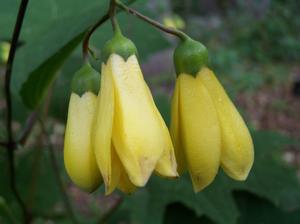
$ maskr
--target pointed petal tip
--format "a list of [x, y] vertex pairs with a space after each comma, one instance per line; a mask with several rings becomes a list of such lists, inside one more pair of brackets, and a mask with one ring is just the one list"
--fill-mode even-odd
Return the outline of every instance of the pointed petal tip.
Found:
[[173, 171], [171, 175], [169, 175], [170, 178], [174, 178], [175, 179], [179, 178], [179, 175], [177, 171]]
[[105, 195], [108, 195], [112, 193], [114, 189], [111, 187], [111, 184], [109, 178], [107, 176], [103, 176], [103, 179], [105, 187]]
[[231, 173], [233, 172], [230, 173], [225, 171], [228, 176], [233, 179], [237, 181], [246, 181], [249, 175], [249, 172], [251, 171], [246, 172], [236, 173]]
[[105, 185], [105, 196], [107, 196], [111, 194], [114, 190], [115, 189], [110, 186]]
[[133, 184], [138, 187], [144, 187], [147, 183], [150, 178], [152, 173], [155, 170], [152, 168], [149, 169], [149, 168], [143, 167], [141, 164], [140, 168], [140, 172], [130, 175], [128, 172], [129, 178], [132, 183]]
[[165, 177], [174, 179], [179, 177], [179, 175], [177, 171], [176, 172], [176, 168], [175, 170], [171, 170], [164, 175]]
[[210, 183], [202, 185], [198, 184], [194, 184], [193, 182], [193, 187], [194, 193], [198, 193], [205, 189]]
[[214, 181], [216, 175], [213, 176], [208, 178], [204, 178], [200, 176], [191, 176], [192, 183], [194, 192], [197, 193], [203, 190], [208, 186]]
[[130, 180], [135, 186], [140, 187], [144, 187], [147, 183], [150, 177], [150, 176], [148, 177], [130, 177]]
[[163, 172], [157, 172], [159, 171], [155, 170], [155, 174], [158, 176], [169, 179], [178, 179], [179, 177], [179, 173], [178, 175], [177, 171], [172, 170], [167, 172], [161, 173]]
[[223, 164], [221, 165], [223, 170], [226, 174], [228, 176], [233, 179], [237, 181], [246, 181], [250, 173], [252, 166], [253, 165], [249, 166], [238, 169], [236, 167], [234, 168], [227, 167]]

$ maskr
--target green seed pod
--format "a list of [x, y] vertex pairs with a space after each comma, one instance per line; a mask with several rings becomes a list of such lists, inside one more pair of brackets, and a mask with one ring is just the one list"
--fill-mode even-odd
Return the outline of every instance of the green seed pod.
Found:
[[136, 55], [137, 57], [137, 49], [134, 43], [129, 39], [122, 35], [122, 33], [118, 30], [117, 30], [114, 35], [113, 38], [106, 42], [103, 49], [102, 61], [106, 63], [111, 54], [117, 54], [124, 58], [124, 60], [126, 60], [132, 55]]
[[182, 73], [189, 74], [194, 76], [199, 72], [202, 67], [207, 65], [208, 63], [208, 52], [205, 46], [199, 42], [194, 40], [190, 38], [188, 38], [184, 40], [176, 47], [173, 57], [175, 68], [177, 76]]
[[73, 78], [71, 85], [71, 89], [72, 91], [80, 96], [89, 91], [97, 95], [99, 90], [100, 84], [100, 74], [94, 69], [93, 69], [89, 63], [86, 63], [76, 72]]

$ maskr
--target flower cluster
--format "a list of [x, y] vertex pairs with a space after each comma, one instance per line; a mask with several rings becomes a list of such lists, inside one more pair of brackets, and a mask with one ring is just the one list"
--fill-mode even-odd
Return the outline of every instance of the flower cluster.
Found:
[[[202, 190], [213, 181], [221, 165], [226, 174], [236, 180], [245, 180], [251, 168], [254, 156], [252, 139], [243, 120], [212, 71], [207, 68], [207, 50], [202, 44], [191, 39], [187, 38], [179, 44], [174, 53], [174, 60], [177, 76], [176, 84], [172, 100], [170, 133], [155, 104], [151, 93], [145, 81], [137, 59], [137, 51], [135, 45], [118, 30], [112, 39], [105, 44], [103, 51], [103, 61], [101, 71], [101, 83], [99, 74], [87, 63], [74, 77], [65, 136], [64, 157], [66, 170], [74, 183], [86, 191], [91, 192], [97, 189], [104, 181], [106, 194], [110, 194], [117, 188], [126, 193], [131, 193], [138, 187], [144, 187], [154, 171], [160, 176], [170, 178], [179, 177], [186, 169], [190, 174], [195, 192]], [[99, 91], [99, 82], [101, 86]]]

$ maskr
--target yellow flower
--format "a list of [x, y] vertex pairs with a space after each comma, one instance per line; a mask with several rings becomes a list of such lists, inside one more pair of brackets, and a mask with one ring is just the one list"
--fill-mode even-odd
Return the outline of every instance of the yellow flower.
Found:
[[249, 173], [253, 163], [254, 159], [254, 149], [251, 136], [246, 125], [235, 106], [227, 95], [224, 89], [217, 79], [212, 71], [207, 68], [203, 68], [200, 73], [199, 77], [202, 82], [208, 91], [214, 103], [217, 110], [221, 129], [221, 142], [222, 140], [221, 149], [221, 164], [223, 168], [227, 175], [236, 180], [245, 180]]
[[102, 180], [100, 173], [97, 166], [92, 146], [91, 138], [92, 126], [96, 105], [96, 95], [91, 92], [86, 92], [81, 97], [75, 93], [71, 94], [69, 106], [67, 123], [65, 135], [64, 148], [64, 163], [68, 174], [76, 185], [89, 192], [94, 191], [100, 184]]
[[220, 164], [228, 175], [236, 180], [246, 180], [253, 163], [254, 155], [253, 143], [247, 127], [239, 113], [227, 95], [225, 91], [213, 73], [206, 66], [208, 62], [208, 53], [204, 45], [188, 37], [184, 37], [182, 41], [175, 50], [174, 55], [174, 61], [177, 75], [177, 79], [172, 101], [171, 125], [170, 130], [174, 145], [178, 168], [179, 175], [187, 168], [191, 176], [195, 192], [199, 191], [212, 182], [216, 175]]
[[218, 171], [220, 160], [220, 147], [221, 143], [220, 130], [218, 120], [217, 113], [212, 100], [207, 90], [202, 83], [198, 74], [195, 78], [191, 75], [182, 73], [177, 78], [175, 90], [172, 102], [171, 127], [171, 135], [173, 139], [178, 166], [178, 172], [182, 173], [186, 165], [190, 174], [195, 192], [197, 192], [203, 189], [213, 181]]
[[[101, 88], [98, 99], [93, 141], [95, 153], [98, 165], [104, 179], [107, 195], [117, 187], [126, 192], [132, 191], [133, 185], [138, 186], [143, 186], [145, 185], [160, 159], [166, 161], [162, 164], [158, 165], [157, 171], [164, 175], [171, 175], [176, 176], [176, 166], [169, 159], [169, 155], [165, 160], [163, 155], [167, 154], [170, 155], [173, 148], [167, 128], [160, 115], [155, 105], [149, 89], [144, 79], [136, 57], [134, 54], [130, 56], [125, 60], [118, 54], [112, 53], [107, 60], [107, 62], [102, 64], [102, 73]], [[170, 168], [165, 165], [166, 163], [170, 164]], [[120, 164], [122, 168], [119, 170]]]

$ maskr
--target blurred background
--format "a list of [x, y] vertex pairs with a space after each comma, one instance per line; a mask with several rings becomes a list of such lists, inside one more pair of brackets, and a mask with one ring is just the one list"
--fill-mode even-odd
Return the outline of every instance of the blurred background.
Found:
[[[210, 65], [239, 109], [252, 133], [255, 146], [255, 164], [246, 182], [234, 182], [220, 171], [215, 181], [202, 192], [194, 195], [190, 180], [187, 173], [177, 180], [166, 180], [153, 176], [145, 188], [140, 189], [132, 195], [125, 195], [120, 192], [116, 192], [106, 198], [103, 194], [103, 187], [93, 194], [84, 193], [72, 184], [66, 174], [63, 164], [63, 140], [70, 89], [70, 82], [74, 73], [82, 64], [80, 45], [84, 32], [104, 14], [108, 6], [108, 0], [30, 0], [28, 7], [15, 60], [11, 86], [13, 94], [13, 127], [16, 138], [22, 134], [22, 128], [28, 121], [28, 115], [35, 110], [39, 119], [25, 143], [17, 147], [16, 156], [16, 186], [32, 216], [32, 223], [148, 223], [152, 224], [169, 223], [215, 223], [219, 224], [288, 223], [300, 223], [300, 150], [300, 1], [294, 0], [150, 0], [137, 0], [130, 6], [170, 27], [175, 27], [184, 31], [207, 46], [210, 56]], [[152, 90], [157, 105], [167, 124], [170, 118], [170, 99], [175, 81], [175, 74], [172, 59], [172, 55], [177, 39], [161, 32], [128, 14], [121, 12], [118, 16], [122, 29], [126, 35], [134, 41], [138, 49], [140, 62], [147, 82]], [[5, 118], [4, 71], [11, 37], [20, 0], [0, 0], [0, 141], [6, 140]], [[8, 183], [9, 174], [6, 150], [0, 146], [0, 223], [21, 223], [22, 213]], [[111, 25], [107, 23], [96, 31], [91, 40], [91, 47], [95, 54], [91, 61], [94, 67], [99, 70], [102, 45], [112, 36]]]

